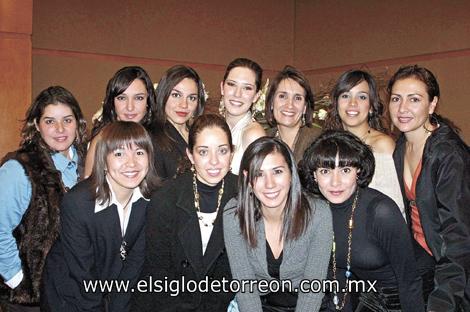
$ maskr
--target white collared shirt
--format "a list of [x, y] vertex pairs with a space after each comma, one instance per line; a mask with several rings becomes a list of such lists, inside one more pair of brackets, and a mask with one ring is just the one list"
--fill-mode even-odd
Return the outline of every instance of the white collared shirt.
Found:
[[135, 188], [133, 191], [132, 197], [129, 204], [128, 210], [126, 216], [124, 214], [124, 209], [123, 205], [118, 202], [115, 193], [112, 188], [111, 184], [109, 182], [108, 178], [106, 178], [111, 192], [111, 198], [109, 202], [105, 202], [104, 204], [100, 204], [98, 199], [95, 202], [95, 206], [94, 213], [97, 213], [113, 205], [116, 205], [119, 217], [120, 224], [122, 236], [124, 237], [129, 221], [132, 209], [132, 205], [141, 198], [144, 198], [144, 200], [149, 201], [149, 199], [146, 199], [141, 192], [139, 187]]

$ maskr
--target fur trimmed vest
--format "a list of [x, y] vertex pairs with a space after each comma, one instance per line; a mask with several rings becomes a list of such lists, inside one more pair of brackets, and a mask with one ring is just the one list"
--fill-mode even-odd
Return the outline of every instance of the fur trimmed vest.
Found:
[[47, 254], [58, 236], [60, 223], [59, 219], [60, 203], [65, 191], [63, 186], [60, 172], [53, 167], [53, 162], [45, 158], [44, 151], [37, 151], [33, 149], [24, 149], [9, 153], [2, 159], [2, 164], [11, 159], [17, 160], [23, 167], [32, 187], [31, 201], [20, 222], [13, 232], [19, 251], [24, 276], [22, 282], [14, 289], [8, 288], [8, 300], [13, 303], [20, 304], [38, 304], [40, 300], [40, 287], [43, 269]]

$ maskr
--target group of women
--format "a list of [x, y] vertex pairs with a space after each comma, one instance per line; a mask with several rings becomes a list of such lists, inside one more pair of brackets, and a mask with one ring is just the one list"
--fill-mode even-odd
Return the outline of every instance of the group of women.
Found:
[[[393, 123], [401, 134], [396, 144], [383, 125], [384, 110], [374, 78], [366, 71], [352, 70], [340, 76], [331, 94], [332, 103], [323, 131], [312, 125], [314, 94], [304, 74], [288, 65], [273, 80], [266, 96], [265, 116], [270, 128], [265, 130], [251, 115], [251, 106], [261, 96], [262, 68], [253, 60], [238, 58], [229, 64], [220, 86], [222, 115], [203, 114], [205, 102], [204, 86], [195, 69], [180, 64], [167, 70], [155, 89], [146, 71], [136, 66], [121, 68], [108, 82], [101, 116], [94, 123], [90, 140], [86, 137], [86, 124], [76, 99], [64, 87], [50, 87], [40, 93], [27, 111], [19, 150], [4, 156], [1, 167], [0, 246], [1, 303], [6, 311], [374, 311], [470, 311], [470, 212], [466, 207], [470, 201], [470, 151], [449, 121], [434, 112], [440, 97], [438, 82], [430, 71], [417, 65], [401, 67], [388, 83], [388, 109]], [[255, 282], [254, 288], [232, 287], [217, 291], [212, 288], [184, 289], [187, 283]], [[256, 285], [289, 280], [291, 287], [262, 289]], [[308, 287], [326, 278], [339, 284], [314, 290]], [[350, 287], [363, 281], [362, 289]]]

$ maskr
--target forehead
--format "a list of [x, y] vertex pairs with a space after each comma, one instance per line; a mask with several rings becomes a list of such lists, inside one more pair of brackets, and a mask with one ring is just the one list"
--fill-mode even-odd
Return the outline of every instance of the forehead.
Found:
[[229, 144], [229, 141], [227, 135], [221, 128], [217, 127], [206, 127], [196, 135], [195, 146], [195, 147], [202, 146], [221, 146], [219, 145]]
[[277, 167], [284, 166], [282, 167], [287, 167], [288, 165], [285, 159], [282, 154], [277, 151], [268, 154], [264, 159], [261, 166], [260, 170], [268, 170]]
[[350, 91], [357, 92], [366, 92], [368, 93], [370, 89], [368, 84], [367, 81], [364, 80], [362, 81], [351, 88]]
[[180, 91], [186, 91], [194, 93], [198, 92], [197, 91], [197, 86], [196, 82], [192, 79], [188, 78], [184, 78], [178, 83], [177, 83], [173, 89], [176, 89]]
[[232, 69], [231, 69], [227, 77], [227, 80], [237, 80], [249, 83], [254, 84], [256, 79], [256, 76], [254, 71], [246, 67], [236, 67]]
[[52, 104], [47, 104], [44, 108], [44, 110], [41, 117], [59, 117], [64, 116], [73, 115], [73, 111], [72, 110], [68, 105], [61, 103], [50, 103]]
[[301, 94], [305, 95], [305, 91], [303, 87], [297, 82], [294, 80], [290, 78], [286, 78], [281, 81], [277, 89], [277, 92], [285, 92], [290, 93]]
[[146, 87], [144, 83], [141, 79], [138, 78], [132, 81], [132, 82], [126, 89], [123, 93], [131, 93], [129, 92], [135, 93], [139, 93], [146, 92]]
[[408, 77], [408, 78], [397, 80], [393, 85], [392, 89], [392, 93], [408, 93], [406, 94], [415, 93], [422, 94], [427, 93], [427, 87], [425, 83], [418, 79], [414, 77]]

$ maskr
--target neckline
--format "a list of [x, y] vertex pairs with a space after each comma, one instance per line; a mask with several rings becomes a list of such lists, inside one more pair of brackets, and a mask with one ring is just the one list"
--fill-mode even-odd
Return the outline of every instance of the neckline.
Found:
[[359, 198], [360, 200], [360, 190], [359, 186], [356, 186], [357, 190], [355, 190], [347, 200], [341, 203], [336, 204], [334, 203], [330, 203], [330, 207], [334, 209], [341, 210], [349, 210], [353, 207], [352, 206], [355, 196], [356, 192], [359, 192], [358, 196], [359, 196], [358, 200]]

